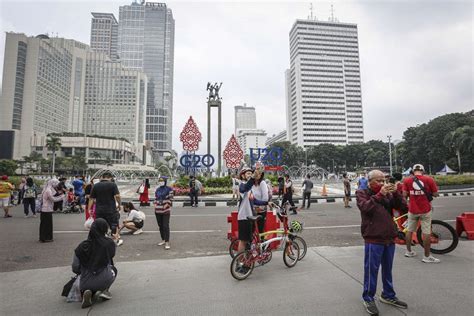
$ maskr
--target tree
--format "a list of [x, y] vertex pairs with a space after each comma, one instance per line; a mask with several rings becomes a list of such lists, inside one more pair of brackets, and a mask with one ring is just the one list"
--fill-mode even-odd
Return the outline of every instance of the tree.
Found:
[[73, 166], [73, 171], [77, 171], [77, 172], [86, 170], [88, 166], [86, 161], [85, 156], [81, 155], [75, 155], [70, 158]]
[[467, 126], [460, 127], [453, 131], [447, 134], [444, 139], [444, 144], [455, 151], [457, 159], [459, 173], [463, 172], [462, 171], [461, 164], [461, 152], [472, 152], [474, 147], [474, 127], [465, 125]]
[[3, 175], [14, 175], [15, 173], [15, 171], [18, 167], [18, 165], [16, 161], [12, 160], [0, 160], [0, 174]]
[[46, 145], [48, 149], [52, 151], [52, 174], [56, 173], [55, 172], [55, 161], [56, 151], [58, 151], [61, 147], [61, 140], [59, 137], [51, 135], [48, 135], [48, 137], [46, 141]]
[[98, 161], [101, 157], [100, 153], [96, 152], [98, 151], [93, 151], [91, 154], [91, 156], [94, 160], [94, 169], [96, 169], [96, 165], [97, 159]]

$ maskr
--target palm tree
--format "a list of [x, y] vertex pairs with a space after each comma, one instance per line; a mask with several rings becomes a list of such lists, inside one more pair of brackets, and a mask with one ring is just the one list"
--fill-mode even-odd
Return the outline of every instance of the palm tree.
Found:
[[466, 125], [467, 126], [460, 127], [453, 131], [447, 134], [444, 139], [444, 144], [448, 147], [455, 150], [458, 162], [459, 173], [461, 173], [461, 152], [472, 152], [474, 148], [474, 127]]
[[35, 171], [37, 172], [39, 168], [40, 163], [43, 158], [41, 154], [35, 151], [32, 151], [29, 157], [30, 162], [35, 164]]
[[97, 159], [98, 161], [101, 157], [100, 153], [96, 151], [93, 151], [91, 154], [91, 156], [94, 160], [94, 169], [96, 169], [96, 165]]
[[48, 149], [52, 151], [52, 174], [56, 173], [55, 172], [55, 161], [56, 151], [58, 151], [61, 147], [61, 140], [59, 137], [51, 135], [48, 135], [46, 142], [46, 145]]

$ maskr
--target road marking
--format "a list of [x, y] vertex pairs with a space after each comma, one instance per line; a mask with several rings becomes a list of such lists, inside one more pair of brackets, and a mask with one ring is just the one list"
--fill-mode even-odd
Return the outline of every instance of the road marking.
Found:
[[349, 225], [331, 226], [324, 226], [308, 227], [304, 227], [303, 230], [307, 230], [324, 229], [342, 228], [347, 228], [360, 227], [360, 224], [356, 224], [358, 225]]
[[[224, 232], [221, 230], [185, 230], [181, 231], [171, 231], [171, 233], [205, 233]], [[75, 231], [73, 230], [71, 231], [54, 231], [54, 233], [63, 234], [86, 233], [88, 233], [88, 231], [84, 230]], [[160, 232], [156, 230], [150, 231], [152, 230], [147, 230], [143, 232], [146, 233], [158, 233]]]

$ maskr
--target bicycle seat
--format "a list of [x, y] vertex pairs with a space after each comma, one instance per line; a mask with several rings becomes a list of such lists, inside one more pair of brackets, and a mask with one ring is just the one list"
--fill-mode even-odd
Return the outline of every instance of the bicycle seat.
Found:
[[248, 215], [247, 220], [253, 221], [256, 221], [262, 218], [262, 216], [258, 215], [256, 216], [249, 216]]

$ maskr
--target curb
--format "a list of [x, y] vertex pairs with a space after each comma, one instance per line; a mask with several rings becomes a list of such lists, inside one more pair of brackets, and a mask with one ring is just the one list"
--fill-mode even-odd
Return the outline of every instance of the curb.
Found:
[[[202, 200], [198, 202], [198, 207], [220, 207], [237, 206], [237, 203], [233, 202], [227, 201], [220, 199], [221, 200], [209, 201]], [[333, 197], [319, 197], [311, 198], [311, 204], [319, 204], [334, 203], [343, 202], [344, 198], [341, 196], [335, 196]], [[474, 191], [470, 192], [440, 192], [439, 198], [454, 196], [474, 196]], [[191, 205], [189, 201], [184, 201], [180, 199], [173, 202], [173, 207], [190, 207]], [[293, 200], [297, 206], [301, 205], [303, 199], [299, 198]], [[140, 201], [135, 199], [131, 201], [136, 203]], [[354, 200], [353, 195], [350, 200], [350, 201]], [[151, 203], [155, 199], [150, 199]], [[273, 199], [274, 203], [278, 200]]]

